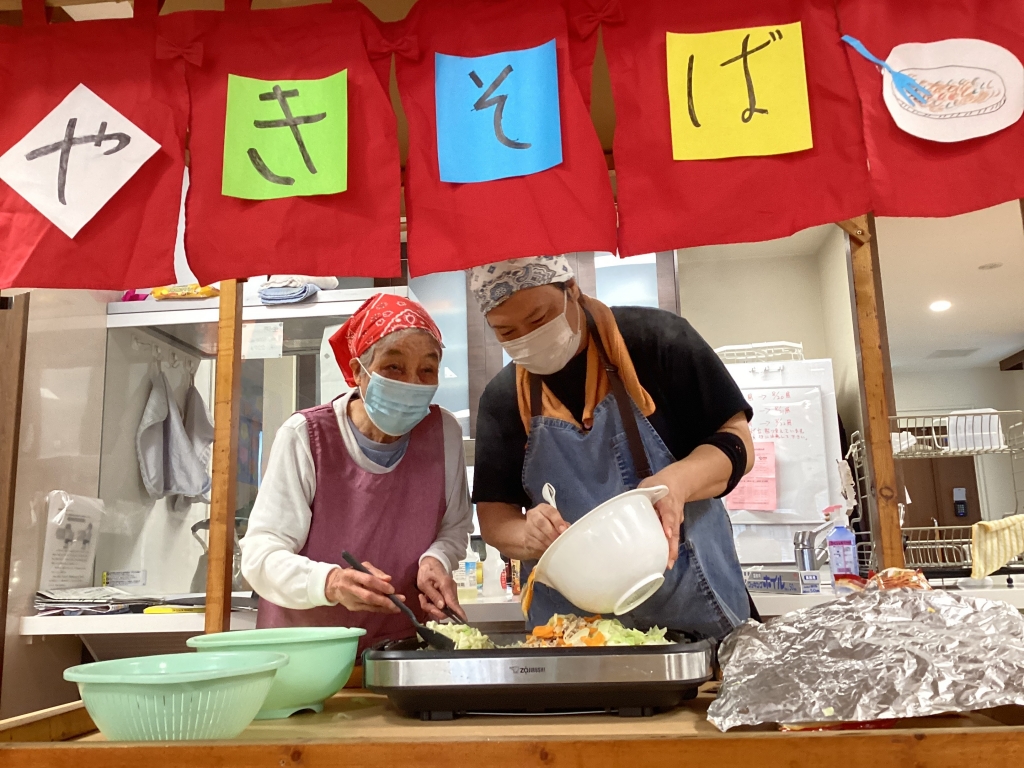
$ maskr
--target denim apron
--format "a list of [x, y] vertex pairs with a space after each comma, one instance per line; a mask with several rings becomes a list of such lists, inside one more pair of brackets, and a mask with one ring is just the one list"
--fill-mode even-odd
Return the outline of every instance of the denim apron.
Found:
[[[568, 422], [540, 415], [540, 378], [530, 375], [532, 417], [523, 470], [523, 485], [534, 505], [542, 503], [543, 484], [550, 483], [557, 489], [559, 513], [570, 525], [601, 503], [638, 486], [643, 474], [656, 473], [675, 461], [662, 439], [626, 393], [616, 370], [609, 362], [595, 324], [588, 311], [588, 325], [603, 364], [612, 382], [612, 392], [594, 408], [592, 429], [585, 431]], [[727, 512], [719, 498], [685, 503], [678, 558], [672, 569], [665, 573], [665, 582], [650, 598], [628, 614], [618, 617], [625, 625], [643, 629], [660, 626], [703, 638], [721, 639], [751, 615], [752, 603], [746, 590]], [[555, 590], [536, 581], [527, 623], [529, 628], [545, 623], [554, 613], [587, 615]], [[524, 565], [524, 582], [537, 561], [528, 561]], [[633, 418], [636, 429], [624, 426], [623, 415]], [[615, 563], [594, 563], [593, 568], [615, 568]]]

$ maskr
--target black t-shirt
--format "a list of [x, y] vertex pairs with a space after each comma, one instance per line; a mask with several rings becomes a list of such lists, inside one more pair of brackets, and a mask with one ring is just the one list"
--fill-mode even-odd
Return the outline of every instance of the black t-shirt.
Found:
[[[664, 310], [634, 307], [611, 308], [641, 384], [653, 399], [656, 409], [649, 420], [675, 458], [684, 458], [741, 410], [751, 419], [753, 412], [730, 374], [713, 350], [685, 319]], [[502, 502], [529, 508], [532, 504], [521, 483], [527, 437], [518, 408], [515, 366], [510, 363], [487, 385], [480, 401], [477, 422], [473, 503]], [[585, 401], [587, 356], [584, 350], [558, 373], [543, 378], [546, 384], [577, 420], [581, 422]]]

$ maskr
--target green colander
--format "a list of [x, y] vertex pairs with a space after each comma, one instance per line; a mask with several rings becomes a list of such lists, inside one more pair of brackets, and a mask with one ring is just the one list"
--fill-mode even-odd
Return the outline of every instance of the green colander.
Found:
[[245, 651], [202, 654], [188, 653], [129, 658], [86, 664], [66, 669], [64, 679], [77, 683], [86, 709], [103, 735], [110, 740], [149, 741], [228, 739], [236, 736], [249, 725], [267, 697], [277, 671], [288, 663], [288, 657], [280, 653], [264, 651]]
[[366, 634], [364, 629], [340, 627], [293, 627], [235, 631], [191, 637], [187, 642], [190, 647], [197, 648], [203, 656], [208, 652], [263, 650], [287, 654], [290, 661], [288, 667], [280, 671], [256, 719], [271, 719], [284, 718], [302, 710], [322, 711], [324, 701], [343, 687], [353, 671], [360, 637]]

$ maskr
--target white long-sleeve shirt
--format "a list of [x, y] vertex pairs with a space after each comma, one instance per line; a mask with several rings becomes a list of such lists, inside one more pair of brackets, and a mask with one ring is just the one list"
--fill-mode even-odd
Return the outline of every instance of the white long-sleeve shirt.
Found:
[[[339, 564], [319, 562], [297, 554], [306, 543], [312, 516], [311, 506], [316, 492], [316, 476], [306, 419], [300, 414], [295, 414], [286, 421], [278, 431], [270, 453], [267, 470], [249, 519], [247, 533], [240, 543], [242, 574], [260, 596], [284, 608], [305, 609], [332, 604], [325, 596], [326, 577]], [[444, 444], [446, 509], [437, 538], [421, 557], [433, 556], [451, 571], [465, 555], [473, 524], [461, 428], [454, 416], [442, 409]], [[380, 466], [366, 457], [358, 445], [346, 411], [351, 393], [335, 401], [334, 408], [340, 430], [349, 455], [364, 471], [386, 475], [402, 463], [400, 459], [391, 469]]]

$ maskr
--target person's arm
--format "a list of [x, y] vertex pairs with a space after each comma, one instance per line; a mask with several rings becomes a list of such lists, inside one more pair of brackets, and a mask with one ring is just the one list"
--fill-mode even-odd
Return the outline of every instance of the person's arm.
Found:
[[436, 539], [420, 558], [417, 585], [423, 595], [421, 606], [433, 618], [440, 620], [446, 618], [441, 609], [447, 605], [464, 617], [458, 602], [456, 587], [450, 573], [466, 555], [469, 538], [473, 530], [472, 507], [469, 491], [461, 426], [452, 414], [443, 412], [444, 436], [444, 455], [446, 482], [446, 509]]
[[[673, 566], [678, 556], [679, 538], [684, 506], [688, 502], [718, 497], [725, 492], [733, 473], [733, 463], [723, 450], [714, 445], [704, 444], [698, 446], [686, 457], [669, 465], [641, 483], [641, 487], [664, 485], [669, 488], [669, 495], [655, 504], [670, 545], [669, 568]], [[745, 412], [740, 412], [728, 420], [718, 431], [734, 434], [743, 441], [746, 454], [746, 464], [743, 474], [747, 473], [753, 468], [754, 454], [753, 444]]]
[[330, 563], [320, 563], [297, 554], [305, 544], [311, 521], [311, 504], [315, 489], [315, 470], [308, 444], [308, 434], [303, 416], [293, 416], [280, 428], [271, 449], [267, 471], [248, 521], [247, 533], [240, 543], [242, 575], [260, 596], [284, 608], [305, 609], [332, 604], [326, 598], [325, 587], [329, 573], [338, 566]]
[[306, 543], [312, 516], [311, 506], [316, 487], [314, 466], [304, 417], [297, 415], [290, 418], [277, 433], [268, 462], [268, 468], [248, 522], [247, 533], [240, 543], [242, 574], [257, 594], [275, 604], [289, 609], [305, 609], [341, 603], [351, 610], [394, 612], [399, 611], [384, 595], [394, 592], [389, 576], [366, 564], [376, 575], [370, 576], [330, 563], [322, 563], [297, 554]]
[[556, 510], [548, 504], [542, 504], [523, 512], [522, 508], [509, 503], [489, 502], [476, 505], [482, 535], [485, 541], [495, 547], [503, 554], [511, 559], [530, 560], [539, 558], [557, 537], [569, 527]]
[[474, 476], [474, 496], [481, 533], [485, 541], [510, 559], [530, 560], [538, 558], [563, 529], [568, 527], [556, 510], [544, 503], [523, 513], [532, 502], [521, 484], [527, 436], [519, 414], [514, 369], [506, 367], [488, 384], [480, 400], [477, 418], [476, 462]]

